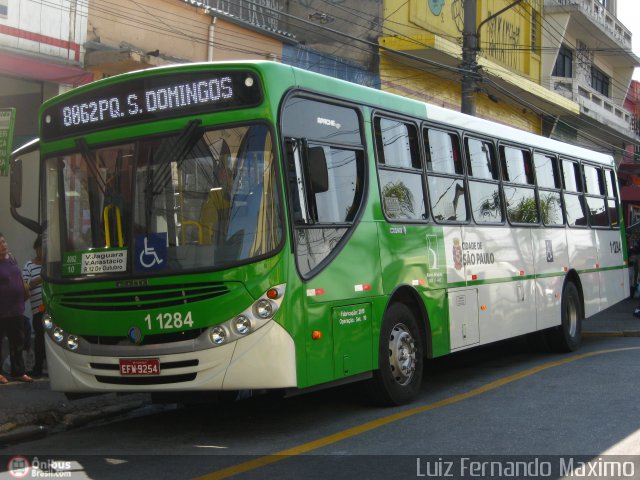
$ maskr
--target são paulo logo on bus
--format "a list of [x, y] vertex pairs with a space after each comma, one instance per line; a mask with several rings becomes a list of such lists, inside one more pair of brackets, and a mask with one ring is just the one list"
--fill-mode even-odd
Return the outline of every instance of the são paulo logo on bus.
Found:
[[484, 247], [483, 242], [477, 241], [462, 241], [458, 238], [453, 238], [453, 252], [454, 268], [459, 271], [463, 266], [474, 265], [491, 265], [495, 263], [494, 253], [484, 251]]

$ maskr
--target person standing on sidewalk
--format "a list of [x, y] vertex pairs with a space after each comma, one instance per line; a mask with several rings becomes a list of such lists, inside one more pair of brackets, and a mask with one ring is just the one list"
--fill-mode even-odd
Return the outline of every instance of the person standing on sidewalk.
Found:
[[[9, 340], [11, 367], [11, 377], [15, 380], [25, 382], [31, 382], [32, 378], [25, 373], [24, 359], [22, 353], [24, 338], [23, 318], [26, 293], [26, 288], [20, 270], [14, 257], [9, 253], [9, 247], [3, 234], [0, 232], [0, 340], [5, 334]], [[9, 381], [0, 374], [0, 384], [5, 384]]]
[[36, 254], [34, 258], [25, 263], [22, 274], [25, 282], [27, 282], [31, 292], [32, 326], [34, 333], [34, 347], [35, 361], [33, 369], [30, 375], [36, 377], [42, 376], [45, 357], [44, 330], [42, 319], [44, 311], [44, 306], [42, 300], [42, 280], [41, 276], [42, 260], [42, 239], [39, 235], [32, 246]]

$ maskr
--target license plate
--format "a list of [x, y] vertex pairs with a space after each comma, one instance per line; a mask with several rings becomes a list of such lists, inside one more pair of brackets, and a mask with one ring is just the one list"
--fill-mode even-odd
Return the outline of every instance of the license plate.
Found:
[[148, 359], [119, 359], [120, 374], [124, 376], [137, 375], [160, 375], [160, 363], [158, 358], [150, 358]]

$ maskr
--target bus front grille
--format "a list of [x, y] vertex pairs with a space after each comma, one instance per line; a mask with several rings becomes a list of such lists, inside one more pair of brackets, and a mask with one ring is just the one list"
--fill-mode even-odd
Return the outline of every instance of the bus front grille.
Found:
[[142, 309], [178, 306], [222, 296], [229, 292], [228, 287], [222, 283], [216, 282], [202, 283], [149, 286], [145, 287], [102, 289], [83, 292], [69, 292], [62, 295], [60, 299], [60, 306], [89, 311], [128, 311]]

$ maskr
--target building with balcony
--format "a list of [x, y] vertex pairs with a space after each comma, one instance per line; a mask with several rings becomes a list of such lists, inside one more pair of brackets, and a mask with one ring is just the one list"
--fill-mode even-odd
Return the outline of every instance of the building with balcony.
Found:
[[465, 17], [472, 15], [476, 45], [474, 49], [476, 76], [474, 97], [475, 103], [475, 115], [539, 134], [548, 134], [549, 117], [578, 115], [579, 107], [575, 101], [541, 85], [542, 65], [541, 47], [543, 6], [541, 0], [531, 0], [514, 5], [509, 0], [447, 0], [428, 2], [417, 0], [384, 0], [383, 29], [380, 39], [380, 76], [383, 89], [454, 109], [461, 110], [461, 80], [463, 64], [463, 38]]
[[558, 115], [553, 120], [550, 136], [613, 154], [619, 164], [629, 146], [640, 144], [633, 113], [623, 107], [635, 67], [640, 67], [640, 60], [631, 50], [631, 33], [616, 16], [617, 0], [545, 0], [542, 42], [542, 84], [551, 90], [579, 104], [580, 110], [578, 115]]

